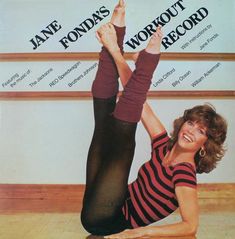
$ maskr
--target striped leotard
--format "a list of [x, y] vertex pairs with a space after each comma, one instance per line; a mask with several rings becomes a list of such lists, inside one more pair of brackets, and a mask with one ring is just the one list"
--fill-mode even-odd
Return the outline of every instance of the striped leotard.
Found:
[[178, 204], [175, 192], [175, 186], [186, 186], [196, 188], [197, 183], [196, 180], [196, 172], [193, 166], [189, 163], [180, 163], [174, 166], [166, 167], [162, 165], [163, 159], [167, 152], [167, 145], [169, 138], [165, 130], [152, 140], [152, 148], [151, 159], [142, 165], [138, 173], [137, 179], [128, 186], [129, 196], [126, 200], [122, 210], [126, 219], [133, 228], [150, 224], [164, 218], [173, 212], [178, 208]]

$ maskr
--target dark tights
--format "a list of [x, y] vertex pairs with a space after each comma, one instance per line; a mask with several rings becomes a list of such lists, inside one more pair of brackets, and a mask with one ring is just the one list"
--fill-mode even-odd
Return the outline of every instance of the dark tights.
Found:
[[111, 107], [115, 97], [107, 100], [99, 99], [94, 99], [94, 109], [99, 110], [95, 112], [95, 128], [91, 145], [89, 150], [87, 164], [87, 180], [82, 213], [82, 222], [86, 230], [95, 235], [106, 235], [121, 231], [129, 227], [122, 214], [121, 208], [126, 198], [128, 178], [131, 165], [134, 153], [135, 143], [135, 139], [136, 123], [130, 123], [121, 121], [111, 116], [106, 114]]
[[[116, 99], [118, 79], [117, 70], [112, 58], [104, 47], [101, 52], [98, 71], [92, 88], [95, 124], [94, 132], [87, 159], [86, 186], [81, 216], [82, 224], [87, 231], [95, 235], [106, 235], [116, 233], [130, 227], [122, 213], [122, 207], [127, 196], [128, 190], [127, 186], [130, 169], [134, 155], [135, 145], [135, 135], [137, 124], [140, 118], [143, 104], [146, 98], [146, 94], [149, 87], [153, 72], [157, 64], [159, 57], [155, 55], [150, 55], [142, 52], [143, 58], [148, 59], [152, 70], [148, 70], [150, 65], [146, 66], [148, 74], [141, 72], [144, 67], [142, 63], [136, 65], [137, 67], [128, 83], [129, 85], [124, 92], [116, 105]], [[119, 45], [120, 43], [120, 35], [116, 28]], [[110, 82], [110, 90], [107, 89], [108, 82]], [[102, 88], [102, 82], [105, 82], [105, 87]]]

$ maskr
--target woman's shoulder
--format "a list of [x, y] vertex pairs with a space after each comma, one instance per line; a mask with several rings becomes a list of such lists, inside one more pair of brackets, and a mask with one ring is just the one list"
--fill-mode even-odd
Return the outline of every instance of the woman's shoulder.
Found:
[[165, 129], [161, 132], [160, 132], [153, 137], [152, 140], [152, 148], [154, 149], [160, 146], [161, 145], [166, 144], [169, 140], [170, 139], [168, 134], [166, 130]]
[[197, 184], [196, 170], [195, 169], [194, 165], [188, 162], [182, 162], [172, 166], [173, 176], [173, 182], [175, 187], [178, 186], [186, 186], [194, 188], [196, 188]]
[[191, 171], [195, 173], [196, 175], [196, 170], [195, 165], [191, 164], [193, 163], [187, 162], [181, 162], [179, 163], [178, 163], [172, 166], [172, 167], [174, 170], [178, 170], [180, 168], [185, 170], [186, 171]]

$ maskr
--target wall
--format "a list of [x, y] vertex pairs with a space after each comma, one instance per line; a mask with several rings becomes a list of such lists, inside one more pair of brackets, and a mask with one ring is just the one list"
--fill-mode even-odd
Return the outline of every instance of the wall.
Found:
[[[64, 100], [48, 101], [44, 100], [38, 101], [12, 101], [0, 101], [0, 182], [5, 183], [46, 184], [81, 184], [85, 183], [85, 172], [86, 158], [89, 145], [92, 135], [93, 125], [92, 100]], [[206, 102], [212, 103], [223, 116], [227, 119], [229, 126], [228, 135], [226, 143], [227, 147], [227, 151], [225, 157], [216, 170], [209, 175], [205, 174], [199, 176], [199, 182], [205, 183], [218, 182], [235, 182], [235, 176], [234, 172], [235, 164], [235, 144], [234, 140], [235, 136], [235, 131], [234, 127], [235, 123], [234, 115], [235, 115], [234, 99], [211, 99], [207, 100], [189, 99], [164, 99], [156, 100], [150, 100], [151, 104], [168, 130], [171, 130], [171, 123], [176, 117], [180, 116], [184, 109], [199, 104]], [[137, 144], [134, 162], [131, 172], [130, 180], [134, 179], [138, 170], [142, 163], [150, 158], [150, 142], [148, 136], [140, 123], [137, 133]]]

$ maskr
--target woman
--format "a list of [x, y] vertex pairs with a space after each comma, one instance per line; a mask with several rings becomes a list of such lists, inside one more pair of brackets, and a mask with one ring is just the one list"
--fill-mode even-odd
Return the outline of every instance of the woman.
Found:
[[[150, 86], [153, 73], [159, 61], [162, 33], [160, 27], [152, 36], [145, 50], [136, 55], [136, 70], [132, 73], [123, 56], [123, 40], [125, 33], [125, 9], [124, 2], [120, 0], [114, 11], [111, 22], [101, 27], [97, 33], [97, 38], [103, 45], [100, 55], [98, 71], [92, 87], [95, 123], [94, 133], [88, 155], [86, 186], [81, 217], [84, 228], [89, 232], [95, 235], [109, 235], [104, 238], [132, 238], [148, 236], [180, 236], [195, 235], [198, 225], [198, 207], [196, 183], [196, 173], [208, 172], [212, 170], [224, 154], [223, 143], [226, 137], [226, 121], [209, 105], [198, 106], [186, 111], [184, 115], [175, 121], [173, 136], [169, 138], [163, 125], [156, 116], [146, 101], [146, 95]], [[137, 179], [128, 186], [128, 178], [133, 158], [135, 146], [135, 135], [137, 124], [140, 118], [152, 140], [152, 151], [151, 160], [147, 162], [140, 168]], [[166, 217], [179, 207], [182, 221], [171, 225], [144, 227], [147, 225]], [[119, 76], [124, 87], [123, 93], [116, 104], [116, 98], [118, 91], [118, 80]]]

